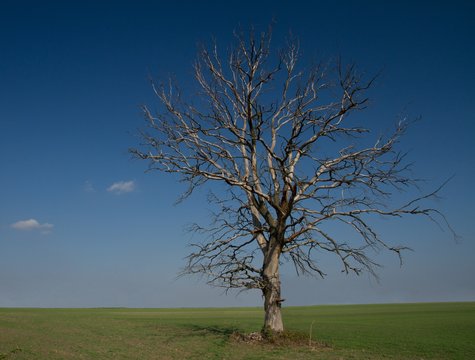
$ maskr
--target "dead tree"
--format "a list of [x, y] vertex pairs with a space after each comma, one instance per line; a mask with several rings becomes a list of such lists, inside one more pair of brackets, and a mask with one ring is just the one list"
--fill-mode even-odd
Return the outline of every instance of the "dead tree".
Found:
[[[439, 191], [417, 197], [403, 204], [395, 205], [395, 194], [417, 185], [404, 162], [404, 154], [395, 149], [399, 138], [406, 129], [406, 122], [400, 121], [390, 136], [371, 139], [369, 126], [356, 124], [351, 115], [365, 108], [373, 79], [365, 80], [353, 66], [344, 66], [339, 60], [331, 65], [320, 64], [308, 70], [298, 68], [299, 50], [297, 42], [291, 42], [280, 52], [271, 52], [270, 33], [249, 36], [237, 35], [234, 48], [225, 56], [220, 54], [216, 45], [201, 50], [193, 70], [200, 92], [192, 100], [184, 100], [177, 87], [172, 85], [152, 86], [164, 110], [155, 114], [143, 106], [148, 128], [141, 132], [142, 146], [131, 151], [135, 156], [150, 161], [150, 169], [176, 174], [188, 185], [184, 199], [196, 188], [208, 183], [214, 183], [210, 200], [218, 206], [213, 223], [206, 227], [195, 226], [193, 230], [207, 232], [204, 242], [193, 244], [195, 250], [189, 255], [186, 272], [204, 274], [210, 284], [232, 289], [259, 289], [263, 293], [265, 314], [264, 330], [282, 332], [280, 264], [285, 258], [292, 261], [298, 273], [326, 275], [315, 258], [316, 251], [334, 254], [345, 272], [373, 271], [377, 265], [372, 258], [373, 250], [386, 249], [400, 256], [405, 247], [391, 245], [384, 241], [374, 228], [374, 217], [401, 217], [407, 215], [422, 215], [431, 218], [441, 215], [437, 210], [425, 207], [421, 203]], [[344, 239], [335, 236], [329, 223], [352, 229], [353, 236]]]

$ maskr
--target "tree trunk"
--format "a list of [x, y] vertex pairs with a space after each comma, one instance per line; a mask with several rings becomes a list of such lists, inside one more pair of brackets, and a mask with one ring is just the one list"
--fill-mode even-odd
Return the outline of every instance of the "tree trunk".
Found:
[[274, 246], [269, 251], [264, 260], [264, 264], [263, 275], [265, 283], [265, 287], [263, 289], [265, 316], [264, 327], [264, 332], [272, 332], [270, 333], [281, 332], [284, 330], [281, 312], [281, 303], [284, 299], [281, 299], [281, 288], [279, 268], [279, 259], [281, 251], [279, 246]]

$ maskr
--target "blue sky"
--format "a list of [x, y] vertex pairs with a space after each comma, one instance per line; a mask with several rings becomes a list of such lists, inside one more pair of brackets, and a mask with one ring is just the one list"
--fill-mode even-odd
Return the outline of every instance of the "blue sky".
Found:
[[400, 114], [421, 117], [401, 143], [402, 148], [410, 150], [410, 160], [415, 162], [415, 175], [427, 179], [427, 189], [432, 189], [452, 175], [456, 175], [433, 205], [443, 211], [462, 239], [456, 244], [449, 233], [422, 219], [377, 224], [388, 240], [409, 245], [416, 251], [407, 253], [402, 269], [397, 259], [382, 253], [376, 259], [385, 265], [380, 271], [380, 283], [365, 275], [358, 277], [341, 275], [331, 258], [321, 257], [329, 275], [326, 279], [297, 278], [290, 268], [284, 268], [283, 295], [289, 305], [351, 303], [475, 300], [475, 233], [474, 228], [475, 124], [473, 112], [475, 52], [472, 39], [475, 8], [471, 1], [423, 2], [329, 1], [200, 1], [153, 2], [149, 1], [52, 1], [34, 2], [5, 0], [0, 11], [0, 306], [132, 306], [145, 307], [260, 305], [260, 294], [249, 292], [225, 295], [194, 278], [176, 278], [188, 252], [189, 235], [183, 230], [187, 224], [208, 218], [203, 193], [177, 206], [173, 205], [183, 188], [172, 176], [144, 172], [147, 164], [131, 160], [126, 150], [138, 144], [137, 129], [144, 125], [140, 104], [155, 105], [148, 77], [163, 78], [172, 73], [186, 89], [189, 84], [198, 44], [215, 38], [224, 48], [230, 44], [233, 29], [252, 25], [262, 30], [275, 18], [274, 39], [277, 46], [290, 30], [299, 37], [304, 58], [309, 60], [341, 56], [369, 74], [383, 72], [371, 94], [372, 102], [367, 114], [376, 129], [390, 128]]

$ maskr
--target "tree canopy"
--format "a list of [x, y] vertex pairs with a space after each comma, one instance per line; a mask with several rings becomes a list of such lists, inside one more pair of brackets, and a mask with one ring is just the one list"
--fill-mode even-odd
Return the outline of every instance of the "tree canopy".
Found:
[[[310, 68], [299, 67], [300, 50], [297, 41], [289, 41], [284, 49], [274, 51], [271, 46], [271, 32], [252, 33], [248, 35], [236, 34], [233, 50], [225, 57], [215, 44], [209, 48], [202, 48], [194, 67], [194, 76], [200, 90], [199, 94], [184, 96], [173, 83], [152, 86], [161, 106], [161, 111], [154, 113], [146, 106], [142, 107], [149, 127], [141, 132], [143, 147], [130, 150], [136, 157], [149, 161], [150, 169], [177, 174], [189, 187], [181, 199], [186, 199], [196, 188], [208, 183], [221, 183], [226, 190], [210, 193], [209, 200], [218, 206], [212, 223], [205, 226], [195, 225], [193, 230], [207, 232], [204, 241], [194, 244], [194, 249], [188, 258], [186, 272], [204, 274], [210, 284], [228, 288], [261, 289], [266, 311], [265, 328], [276, 331], [282, 330], [279, 264], [284, 258], [293, 262], [297, 273], [325, 275], [315, 255], [324, 252], [334, 254], [344, 272], [374, 272], [376, 264], [372, 257], [373, 250], [385, 249], [399, 256], [406, 247], [386, 242], [373, 226], [374, 217], [402, 217], [408, 215], [421, 215], [437, 221], [446, 220], [438, 210], [424, 205], [425, 200], [436, 195], [440, 189], [414, 197], [401, 204], [398, 200], [400, 192], [417, 187], [418, 180], [413, 177], [405, 160], [405, 153], [398, 150], [398, 141], [406, 130], [408, 122], [402, 120], [397, 123], [392, 134], [375, 138], [371, 133], [371, 120], [353, 122], [353, 115], [365, 109], [368, 103], [368, 91], [376, 78], [364, 78], [353, 64], [345, 64], [340, 60], [317, 64]], [[342, 238], [332, 233], [328, 223], [349, 229], [351, 235]]]

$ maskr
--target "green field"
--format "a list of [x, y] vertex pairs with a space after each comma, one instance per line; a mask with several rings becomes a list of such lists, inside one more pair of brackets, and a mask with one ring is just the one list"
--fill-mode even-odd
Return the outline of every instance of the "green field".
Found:
[[0, 309], [0, 359], [475, 359], [475, 303], [431, 303], [427, 304], [407, 304], [289, 307], [284, 309], [284, 320], [288, 329], [305, 334], [308, 338], [312, 326], [312, 339], [317, 340], [319, 344], [278, 346], [266, 344], [250, 344], [237, 341], [232, 333], [259, 331], [263, 320], [263, 311], [257, 308], [191, 309], [130, 309], [122, 308], [100, 309]]

